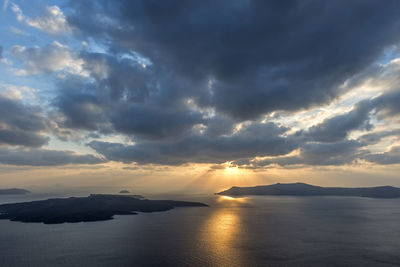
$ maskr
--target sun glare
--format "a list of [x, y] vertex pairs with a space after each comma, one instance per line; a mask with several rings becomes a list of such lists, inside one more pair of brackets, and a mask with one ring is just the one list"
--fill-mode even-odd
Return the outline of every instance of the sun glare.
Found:
[[229, 175], [238, 174], [239, 172], [239, 168], [231, 163], [232, 162], [227, 162], [226, 161], [225, 166], [224, 172]]
[[235, 174], [239, 173], [239, 171], [238, 167], [231, 167], [227, 166], [226, 168], [225, 166], [225, 172], [233, 174]]

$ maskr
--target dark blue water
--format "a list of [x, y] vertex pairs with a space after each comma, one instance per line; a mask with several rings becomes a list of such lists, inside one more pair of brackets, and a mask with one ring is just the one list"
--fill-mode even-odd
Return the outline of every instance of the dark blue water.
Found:
[[[32, 224], [4, 221], [0, 221], [0, 266], [400, 266], [400, 199], [376, 199], [348, 197], [252, 197], [237, 199], [213, 196], [202, 197], [198, 196], [186, 197], [175, 196], [170, 198], [200, 201], [210, 204], [210, 208], [179, 208], [167, 212], [151, 213], [144, 213], [134, 216], [116, 216], [114, 220], [98, 222], [54, 225]], [[0, 202], [21, 201], [23, 197], [7, 198], [1, 196]]]

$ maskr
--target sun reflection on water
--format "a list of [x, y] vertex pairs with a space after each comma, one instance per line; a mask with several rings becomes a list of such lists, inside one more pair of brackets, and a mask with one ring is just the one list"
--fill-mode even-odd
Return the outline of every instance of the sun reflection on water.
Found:
[[212, 218], [211, 225], [212, 229], [210, 229], [213, 233], [217, 240], [224, 241], [228, 241], [233, 238], [233, 235], [237, 233], [238, 220], [238, 216], [236, 214], [232, 213], [228, 213], [222, 212], [223, 213], [219, 213]]
[[[216, 208], [214, 212], [212, 212], [210, 218], [205, 223], [201, 232], [202, 234], [201, 238], [204, 242], [204, 249], [207, 254], [211, 256], [209, 257], [218, 260], [212, 263], [216, 266], [242, 266], [243, 260], [244, 260], [240, 250], [237, 248], [242, 232], [240, 210], [236, 207], [235, 203], [245, 201], [245, 199], [238, 199], [226, 196], [222, 196], [217, 199], [218, 202], [225, 202], [222, 208]], [[232, 202], [232, 204], [227, 201]]]
[[223, 196], [219, 196], [217, 200], [217, 201], [221, 203], [226, 202], [231, 202], [232, 204], [235, 203], [248, 203], [248, 198], [244, 197], [239, 197]]
[[236, 198], [229, 196], [222, 196], [218, 199], [221, 200], [236, 200]]
[[233, 212], [225, 211], [221, 209], [221, 210], [213, 214], [211, 218], [205, 224], [203, 234], [203, 238], [206, 242], [205, 248], [207, 253], [211, 255], [213, 259], [217, 259], [218, 262], [213, 262], [218, 266], [234, 266], [240, 262], [240, 257], [234, 247], [240, 228], [239, 230], [240, 225], [239, 216]]

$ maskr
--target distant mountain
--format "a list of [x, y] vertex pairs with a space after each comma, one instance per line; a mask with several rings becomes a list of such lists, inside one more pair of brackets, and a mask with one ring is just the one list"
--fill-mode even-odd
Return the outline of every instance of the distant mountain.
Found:
[[104, 220], [108, 220], [112, 219], [114, 215], [127, 215], [138, 214], [135, 212], [149, 212], [166, 211], [178, 207], [203, 207], [208, 205], [202, 203], [196, 202], [177, 201], [169, 200], [151, 200], [137, 198], [130, 196], [94, 194], [87, 197], [81, 197], [59, 198], [36, 201], [20, 203], [4, 204], [0, 205], [0, 219], [8, 219], [12, 221], [29, 222], [41, 222], [47, 224], [52, 224], [70, 222], [83, 222]]
[[0, 195], [17, 195], [26, 194], [30, 193], [30, 191], [23, 189], [16, 188], [12, 188], [10, 189], [0, 189]]
[[278, 183], [277, 184], [249, 187], [238, 187], [234, 186], [227, 190], [217, 193], [219, 195], [237, 196], [252, 195], [278, 195], [301, 196], [356, 196], [360, 197], [383, 198], [400, 198], [400, 188], [390, 186], [368, 187], [355, 188], [335, 187], [325, 187], [315, 186], [303, 183], [290, 183], [286, 184]]

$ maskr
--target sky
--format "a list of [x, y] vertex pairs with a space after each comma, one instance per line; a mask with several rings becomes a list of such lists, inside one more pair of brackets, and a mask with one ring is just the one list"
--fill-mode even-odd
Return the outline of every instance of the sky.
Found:
[[224, 0], [186, 1], [175, 0], [149, 1], [91, 1], [3, 0], [0, 11], [0, 187], [17, 186], [40, 190], [97, 190], [128, 188], [136, 192], [213, 192], [235, 185], [243, 186], [298, 181], [327, 186], [347, 186], [400, 185], [400, 50], [400, 2], [396, 0], [313, 1], [309, 0], [289, 1]]

